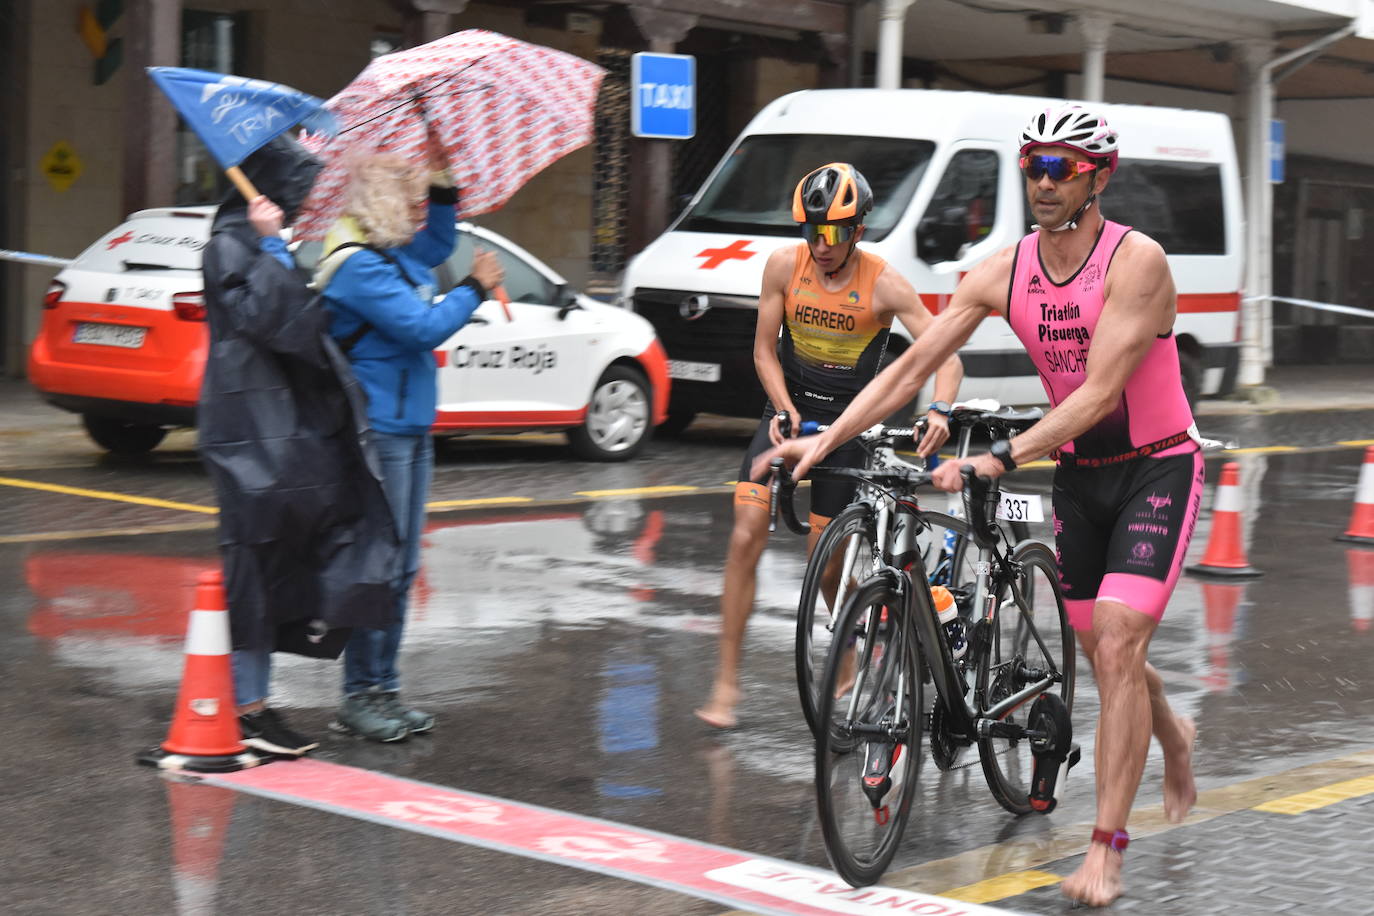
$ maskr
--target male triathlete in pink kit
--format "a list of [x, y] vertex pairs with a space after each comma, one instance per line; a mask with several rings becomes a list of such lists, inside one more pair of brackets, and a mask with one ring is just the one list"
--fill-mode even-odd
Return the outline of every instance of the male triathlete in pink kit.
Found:
[[947, 491], [961, 490], [960, 467], [969, 463], [979, 475], [993, 477], [1047, 454], [1057, 459], [1053, 499], [1060, 569], [1072, 627], [1096, 675], [1102, 705], [1096, 739], [1097, 817], [1085, 863], [1062, 883], [1063, 894], [1091, 905], [1106, 905], [1119, 896], [1128, 816], [1142, 774], [1151, 732], [1159, 739], [1165, 758], [1164, 809], [1170, 821], [1181, 821], [1197, 798], [1191, 766], [1194, 722], [1170, 710], [1158, 672], [1147, 661], [1147, 647], [1177, 580], [1200, 507], [1204, 468], [1181, 378], [1172, 327], [1176, 312], [1175, 290], [1163, 249], [1154, 240], [1104, 218], [1094, 205], [1117, 166], [1117, 135], [1100, 115], [1068, 104], [1038, 113], [1021, 134], [1021, 166], [1037, 231], [975, 267], [959, 286], [949, 306], [899, 359], [870, 383], [824, 434], [786, 442], [759, 459], [758, 468], [778, 453], [795, 462], [801, 476], [834, 448], [911, 398], [934, 368], [965, 342], [985, 316], [1003, 315], [1034, 360], [1053, 409], [1026, 431], [965, 462], [946, 462], [933, 473], [936, 486]]

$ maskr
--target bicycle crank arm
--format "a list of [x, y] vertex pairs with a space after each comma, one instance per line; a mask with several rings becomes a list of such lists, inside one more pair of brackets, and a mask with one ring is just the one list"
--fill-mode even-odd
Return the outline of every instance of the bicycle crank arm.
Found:
[[904, 726], [880, 725], [873, 725], [860, 723], [840, 727], [849, 737], [857, 737], [878, 738], [902, 743], [907, 740], [909, 727]]
[[990, 738], [1010, 739], [1017, 740], [1025, 738], [1035, 739], [1044, 737], [1039, 733], [1028, 729], [1023, 726], [1005, 721], [988, 718], [979, 718], [976, 726], [978, 737], [983, 739]]

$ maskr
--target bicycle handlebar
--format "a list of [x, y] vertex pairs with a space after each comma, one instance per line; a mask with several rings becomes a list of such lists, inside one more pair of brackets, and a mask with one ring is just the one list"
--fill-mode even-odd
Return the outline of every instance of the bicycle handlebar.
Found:
[[[883, 489], [904, 491], [930, 484], [930, 473], [914, 469], [890, 468], [878, 470], [858, 468], [816, 466], [812, 468], [809, 476], [813, 479], [852, 479]], [[808, 534], [811, 526], [797, 518], [794, 497], [797, 481], [793, 479], [783, 459], [779, 457], [772, 460], [770, 467], [772, 474], [770, 485], [770, 532], [776, 531], [776, 523], [779, 516], [790, 530], [798, 534]]]

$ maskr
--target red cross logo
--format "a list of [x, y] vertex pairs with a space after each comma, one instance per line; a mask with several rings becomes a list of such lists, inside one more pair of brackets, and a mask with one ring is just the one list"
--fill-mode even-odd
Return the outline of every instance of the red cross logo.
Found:
[[123, 235], [110, 239], [107, 243], [107, 250], [112, 250], [122, 244], [130, 241], [133, 237], [132, 231], [127, 231]]
[[710, 249], [705, 249], [694, 256], [707, 259], [700, 265], [700, 269], [714, 269], [727, 260], [747, 260], [759, 252], [746, 250], [749, 244], [747, 240], [737, 240], [726, 247]]

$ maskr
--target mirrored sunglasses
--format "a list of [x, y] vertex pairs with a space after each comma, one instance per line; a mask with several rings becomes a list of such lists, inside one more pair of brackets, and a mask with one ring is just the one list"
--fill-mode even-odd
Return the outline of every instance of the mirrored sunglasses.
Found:
[[803, 238], [809, 243], [813, 243], [823, 240], [828, 244], [833, 246], [849, 240], [856, 234], [857, 227], [852, 225], [804, 223], [802, 227]]
[[1032, 155], [1020, 157], [1020, 167], [1025, 175], [1032, 180], [1039, 180], [1047, 174], [1053, 182], [1062, 182], [1071, 180], [1082, 174], [1094, 171], [1098, 166], [1094, 163], [1081, 161], [1059, 156]]

